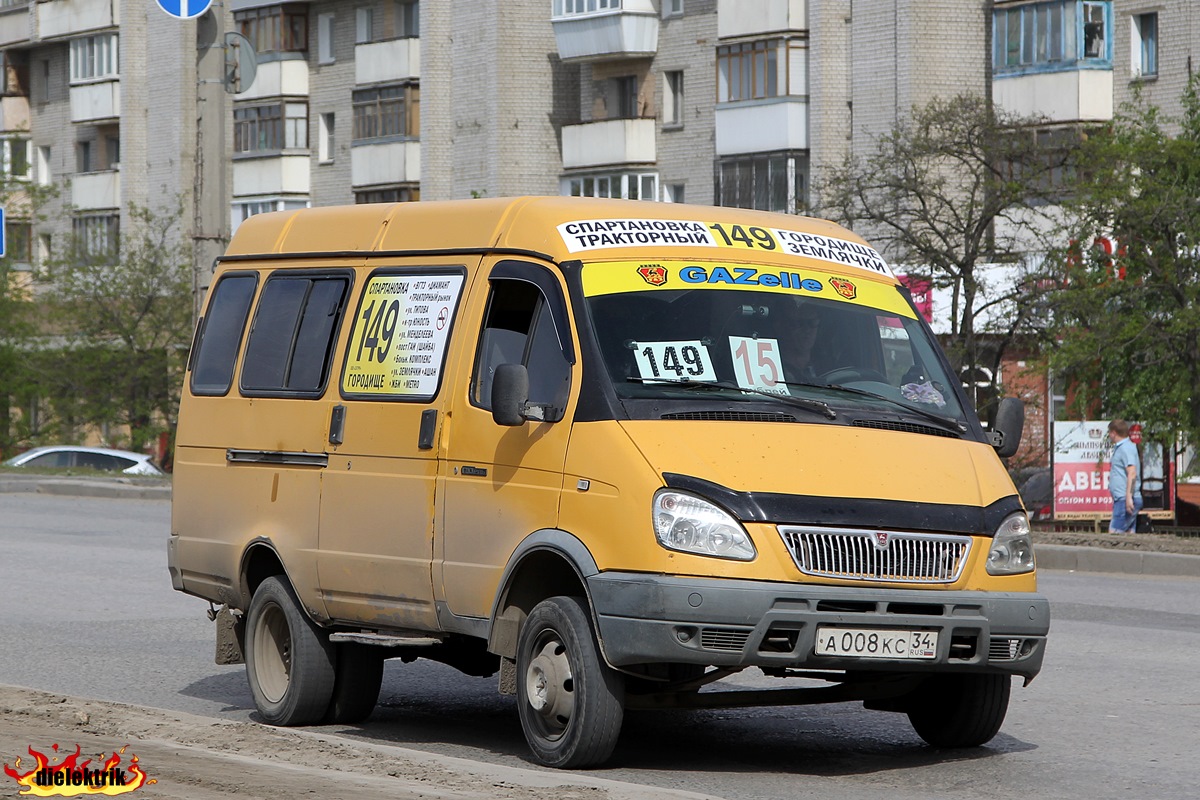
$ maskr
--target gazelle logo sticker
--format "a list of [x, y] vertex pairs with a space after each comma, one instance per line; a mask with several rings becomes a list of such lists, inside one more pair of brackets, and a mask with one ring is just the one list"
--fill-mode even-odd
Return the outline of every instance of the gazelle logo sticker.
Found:
[[844, 278], [834, 277], [830, 277], [828, 281], [838, 294], [847, 299], [852, 300], [856, 298], [857, 290], [854, 283]]
[[[33, 768], [24, 773], [20, 772], [22, 757], [17, 757], [12, 767], [5, 763], [3, 772], [23, 787], [18, 796], [41, 797], [116, 796], [131, 793], [148, 784], [155, 784], [140, 767], [137, 756], [131, 754], [128, 766], [122, 768], [122, 758], [127, 746], [123, 747], [97, 766], [92, 766], [93, 760], [89, 758], [80, 763], [81, 749], [77, 744], [75, 752], [66, 756], [55, 765], [49, 757], [29, 746], [28, 753], [36, 760]], [[57, 754], [59, 745], [54, 743], [50, 748]]]
[[665, 284], [668, 279], [668, 272], [663, 266], [655, 264], [650, 265], [643, 265], [637, 270], [647, 284], [654, 286], [660, 286]]

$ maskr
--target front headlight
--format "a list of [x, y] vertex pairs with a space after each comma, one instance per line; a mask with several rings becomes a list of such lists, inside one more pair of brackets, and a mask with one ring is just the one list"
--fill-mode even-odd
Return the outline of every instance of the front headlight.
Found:
[[660, 490], [654, 495], [653, 508], [654, 531], [659, 542], [666, 549], [714, 557], [748, 561], [756, 558], [756, 551], [747, 532], [732, 516], [709, 501], [693, 495], [670, 490]]
[[1006, 518], [999, 527], [993, 539], [987, 560], [986, 571], [991, 575], [1011, 575], [1032, 572], [1035, 566], [1031, 531], [1026, 513], [1015, 513]]

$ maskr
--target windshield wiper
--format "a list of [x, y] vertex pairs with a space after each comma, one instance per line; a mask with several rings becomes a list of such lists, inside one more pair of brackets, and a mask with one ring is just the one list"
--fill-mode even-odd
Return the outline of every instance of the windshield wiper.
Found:
[[672, 380], [652, 379], [630, 376], [626, 376], [627, 382], [646, 384], [661, 384], [671, 387], [680, 387], [689, 389], [704, 388], [714, 388], [732, 390], [754, 394], [774, 399], [789, 405], [822, 415], [828, 419], [832, 420], [837, 418], [837, 414], [827, 403], [818, 400], [778, 394], [758, 389], [743, 387], [735, 383], [723, 381]]
[[956, 420], [894, 399], [878, 393], [839, 384], [822, 384], [807, 382], [796, 382], [786, 381], [785, 384], [791, 386], [804, 386], [841, 391], [864, 396], [883, 401], [899, 407], [937, 423], [950, 430], [962, 434], [967, 432], [966, 426]]

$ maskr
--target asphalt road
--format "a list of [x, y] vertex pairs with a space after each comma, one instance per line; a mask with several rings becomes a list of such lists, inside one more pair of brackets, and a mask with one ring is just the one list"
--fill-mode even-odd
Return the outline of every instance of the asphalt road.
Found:
[[[1200, 726], [1197, 656], [1200, 652], [1200, 580], [1045, 573], [1041, 585], [1053, 603], [1052, 635], [1044, 671], [1028, 689], [1017, 686], [1003, 732], [987, 747], [965, 752], [939, 751], [922, 745], [903, 717], [847, 706], [630, 714], [612, 766], [593, 774], [630, 783], [685, 789], [730, 798], [995, 798], [1195, 798], [1200, 792], [1195, 754]], [[172, 592], [164, 561], [170, 509], [167, 502], [0, 494], [0, 683], [237, 720], [252, 720], [253, 706], [242, 668], [213, 665], [213, 629], [202, 601]], [[488, 763], [530, 767], [511, 699], [496, 695], [494, 679], [467, 678], [439, 664], [389, 662], [379, 708], [365, 726], [321, 728], [321, 733], [451, 755]], [[770, 686], [780, 683], [757, 674], [734, 678], [743, 685]]]

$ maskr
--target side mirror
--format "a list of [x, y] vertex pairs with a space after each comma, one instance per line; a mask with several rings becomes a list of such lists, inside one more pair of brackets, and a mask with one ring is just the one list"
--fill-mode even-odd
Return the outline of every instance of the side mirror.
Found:
[[529, 388], [528, 372], [526, 366], [519, 364], [503, 364], [496, 367], [491, 388], [491, 402], [493, 419], [498, 425], [510, 427], [523, 425], [526, 420], [524, 410], [528, 400]]
[[998, 406], [991, 434], [992, 444], [999, 456], [1003, 458], [1008, 458], [1014, 455], [1019, 447], [1024, 425], [1024, 403], [1018, 398], [1008, 397], [1001, 400]]

